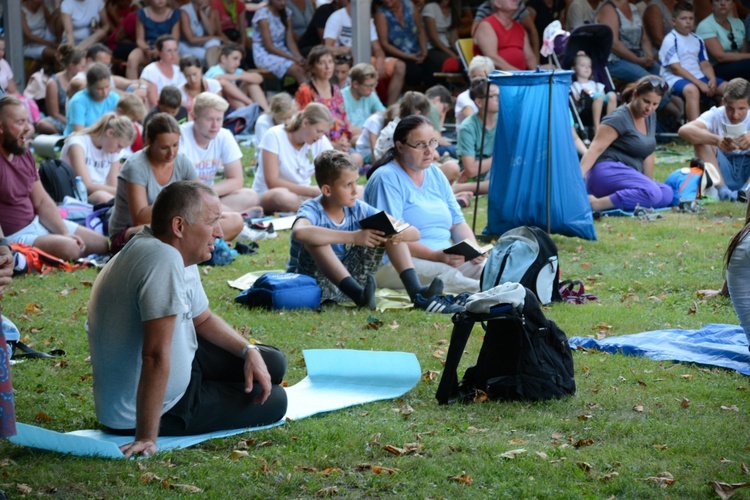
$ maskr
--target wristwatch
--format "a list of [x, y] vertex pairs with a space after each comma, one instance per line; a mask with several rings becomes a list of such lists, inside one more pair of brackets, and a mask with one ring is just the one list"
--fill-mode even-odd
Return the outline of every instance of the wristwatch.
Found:
[[243, 359], [248, 351], [251, 350], [258, 350], [258, 348], [256, 345], [252, 344], [248, 344], [242, 349], [240, 357]]

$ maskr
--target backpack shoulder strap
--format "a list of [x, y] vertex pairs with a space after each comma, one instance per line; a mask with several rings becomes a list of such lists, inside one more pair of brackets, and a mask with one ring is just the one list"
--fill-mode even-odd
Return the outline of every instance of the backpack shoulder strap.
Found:
[[443, 372], [436, 394], [436, 398], [439, 404], [449, 404], [451, 398], [456, 395], [458, 388], [458, 382], [457, 369], [465, 347], [476, 320], [470, 313], [462, 312], [453, 316], [454, 327], [452, 333], [448, 352]]

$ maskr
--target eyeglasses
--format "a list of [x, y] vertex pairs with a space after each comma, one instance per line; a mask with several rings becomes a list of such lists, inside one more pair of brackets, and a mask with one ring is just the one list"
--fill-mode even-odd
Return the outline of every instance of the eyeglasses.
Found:
[[421, 151], [425, 151], [427, 149], [436, 149], [439, 144], [438, 140], [433, 139], [426, 143], [421, 141], [414, 144], [410, 144], [407, 142], [403, 143], [410, 147]]
[[645, 83], [649, 84], [652, 89], [661, 89], [662, 92], [666, 92], [669, 88], [668, 84], [660, 78], [653, 76], [654, 77], [649, 77], [646, 81], [641, 84]]
[[731, 28], [731, 23], [730, 25], [730, 29], [728, 35], [731, 45], [731, 50], [735, 52], [739, 50], [739, 48], [735, 38], [735, 36], [732, 29]]

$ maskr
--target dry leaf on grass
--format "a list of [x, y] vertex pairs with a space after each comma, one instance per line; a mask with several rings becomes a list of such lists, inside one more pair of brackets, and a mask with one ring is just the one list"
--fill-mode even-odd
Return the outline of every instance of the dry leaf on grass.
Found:
[[455, 481], [461, 484], [470, 485], [473, 483], [473, 478], [464, 472], [464, 473], [454, 476], [448, 476], [449, 481], [450, 480]]
[[468, 431], [476, 433], [483, 433], [488, 431], [490, 429], [484, 428], [478, 428], [474, 426], [469, 426], [467, 429]]
[[735, 405], [722, 405], [721, 408], [722, 410], [739, 411], [739, 408]]
[[17, 483], [16, 486], [16, 490], [22, 495], [27, 495], [32, 493], [33, 489], [29, 486], [27, 484], [21, 483]]
[[714, 490], [721, 499], [724, 500], [728, 499], [734, 495], [737, 489], [746, 487], [750, 486], [750, 482], [740, 483], [736, 483], [732, 484], [714, 481], [709, 482], [714, 489]]
[[336, 486], [332, 486], [318, 490], [315, 494], [316, 497], [326, 497], [331, 496], [338, 493], [338, 487]]
[[548, 455], [544, 452], [535, 452], [536, 455], [545, 460], [549, 459], [548, 458]]
[[393, 445], [388, 444], [382, 447], [383, 450], [388, 452], [397, 456], [404, 454], [404, 450], [400, 448]]
[[721, 464], [732, 463], [733, 461], [724, 457], [720, 457], [719, 461]]
[[646, 478], [645, 480], [653, 482], [663, 487], [674, 484], [675, 481], [673, 475], [670, 473], [665, 471], [659, 473], [655, 476]]
[[427, 370], [422, 376], [422, 381], [434, 381], [438, 379], [440, 375], [441, 372], [437, 370]]
[[638, 403], [640, 404], [636, 404], [633, 408], [633, 411], [641, 413], [644, 411], [644, 406], [642, 403]]
[[583, 472], [588, 473], [592, 470], [593, 466], [590, 463], [582, 461], [577, 461], [579, 462], [576, 462], [577, 467], [583, 471]]
[[34, 420], [36, 422], [47, 423], [52, 421], [52, 417], [49, 416], [46, 412], [42, 411], [40, 411], [35, 415]]
[[748, 475], [750, 474], [749, 470], [748, 472], [748, 468], [743, 461], [742, 463], [741, 461], [740, 466], [741, 470], [743, 474]]
[[372, 466], [372, 472], [376, 474], [385, 474], [392, 475], [398, 472], [400, 470], [398, 469], [390, 468], [379, 466]]
[[669, 447], [665, 444], [654, 444], [653, 447], [654, 448], [658, 450], [667, 450], [668, 448]]
[[592, 438], [587, 439], [583, 439], [583, 438], [576, 441], [578, 442], [573, 443], [573, 446], [577, 448], [593, 445], [595, 442]]
[[140, 476], [140, 481], [145, 484], [148, 484], [154, 481], [162, 481], [162, 479], [154, 473], [150, 472], [146, 472]]
[[238, 460], [249, 456], [248, 452], [244, 450], [234, 450], [229, 454], [229, 458], [233, 460]]
[[514, 459], [519, 456], [526, 453], [526, 449], [521, 448], [519, 449], [510, 450], [500, 454], [500, 457], [503, 458], [510, 459]]
[[593, 418], [593, 415], [589, 414], [583, 414], [581, 415], [577, 416], [578, 420], [584, 421], [589, 420]]
[[619, 472], [614, 471], [603, 475], [598, 478], [601, 481], [609, 481], [613, 479], [614, 478], [619, 476]]
[[200, 493], [204, 490], [193, 485], [188, 484], [170, 483], [167, 481], [163, 481], [162, 486], [166, 488], [188, 493]]
[[681, 402], [681, 407], [684, 408], [688, 408], [690, 405], [691, 404], [689, 399], [687, 398], [683, 398]]

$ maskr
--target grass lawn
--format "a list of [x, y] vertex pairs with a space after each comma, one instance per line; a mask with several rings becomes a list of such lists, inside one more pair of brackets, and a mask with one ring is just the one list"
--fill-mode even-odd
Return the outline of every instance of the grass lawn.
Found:
[[[374, 313], [386, 325], [377, 330], [365, 329], [371, 312], [331, 306], [320, 312], [270, 312], [249, 310], [232, 303], [236, 292], [225, 282], [252, 270], [282, 268], [288, 252], [288, 232], [262, 243], [259, 255], [242, 257], [226, 268], [203, 269], [203, 282], [214, 311], [251, 338], [280, 347], [289, 356], [288, 385], [306, 376], [301, 351], [307, 348], [340, 348], [411, 351], [417, 354], [424, 376], [416, 388], [400, 399], [364, 405], [287, 424], [278, 428], [205, 443], [189, 449], [163, 453], [146, 460], [107, 460], [66, 457], [0, 442], [0, 488], [10, 495], [51, 495], [66, 498], [188, 495], [195, 487], [211, 498], [348, 496], [355, 497], [459, 498], [575, 498], [714, 497], [711, 481], [734, 483], [750, 481], [744, 464], [750, 464], [750, 404], [747, 377], [725, 370], [598, 353], [575, 352], [577, 393], [568, 399], [539, 403], [487, 403], [438, 408], [434, 396], [452, 328], [450, 317], [403, 310]], [[697, 328], [707, 323], [738, 323], [728, 298], [704, 300], [695, 291], [722, 286], [722, 256], [731, 235], [743, 225], [745, 205], [715, 202], [696, 215], [664, 211], [662, 221], [613, 218], [597, 221], [598, 243], [557, 236], [563, 279], [582, 279], [599, 300], [585, 305], [557, 304], [544, 310], [570, 336], [612, 336], [670, 327]], [[87, 343], [83, 327], [94, 270], [25, 277], [14, 282], [2, 302], [4, 312], [20, 327], [24, 341], [39, 349], [64, 348], [68, 354], [63, 360], [25, 362], [12, 367], [18, 420], [59, 431], [96, 427]], [[464, 356], [460, 373], [476, 359], [482, 336], [478, 326]], [[656, 178], [664, 179], [677, 165], [659, 161]], [[385, 445], [415, 450], [399, 456], [384, 450]], [[479, 230], [486, 219], [486, 200], [481, 204]], [[750, 488], [738, 491], [736, 498], [750, 498]], [[237, 458], [234, 450], [246, 450], [248, 455]]]

